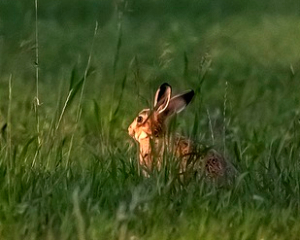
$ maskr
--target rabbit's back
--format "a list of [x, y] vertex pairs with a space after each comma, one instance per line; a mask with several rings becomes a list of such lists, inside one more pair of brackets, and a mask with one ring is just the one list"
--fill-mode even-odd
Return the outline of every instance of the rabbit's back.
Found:
[[216, 179], [226, 177], [233, 174], [235, 170], [231, 164], [219, 153], [215, 150], [203, 144], [196, 143], [189, 139], [179, 135], [175, 136], [173, 151], [176, 157], [180, 159], [180, 173], [193, 174], [196, 172], [201, 175], [209, 178]]

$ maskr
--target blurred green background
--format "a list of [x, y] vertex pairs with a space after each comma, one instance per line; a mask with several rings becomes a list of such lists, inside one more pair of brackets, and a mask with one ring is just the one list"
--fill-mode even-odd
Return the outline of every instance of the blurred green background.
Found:
[[[128, 74], [124, 101], [120, 109], [127, 108], [126, 112], [134, 113], [138, 110], [130, 108], [134, 91], [134, 72], [138, 66], [140, 73], [139, 79], [141, 95], [150, 100], [154, 91], [160, 83], [167, 81], [174, 85], [175, 89], [195, 88], [199, 87], [198, 75], [201, 62], [205, 58], [212, 62], [203, 87], [208, 107], [223, 101], [225, 82], [228, 81], [233, 111], [246, 112], [250, 108], [249, 114], [254, 114], [258, 117], [264, 117], [258, 123], [272, 124], [279, 120], [272, 115], [280, 112], [290, 117], [289, 111], [297, 109], [299, 84], [295, 83], [299, 70], [300, 39], [299, 2], [291, 0], [287, 1], [191, 1], [176, 0], [160, 1], [90, 1], [62, 1], [56, 0], [46, 2], [42, 1], [38, 3], [38, 22], [40, 85], [41, 90], [40, 98], [46, 107], [54, 101], [51, 97], [59, 90], [60, 82], [69, 83], [71, 70], [75, 68], [79, 75], [84, 73], [90, 51], [92, 56], [91, 65], [95, 73], [87, 82], [87, 96], [85, 100], [107, 98], [116, 84], [121, 82], [125, 74]], [[9, 73], [13, 75], [14, 88], [18, 88], [19, 84], [27, 90], [20, 93], [15, 90], [21, 98], [24, 94], [31, 95], [35, 87], [35, 10], [33, 1], [0, 1], [0, 53], [1, 91], [6, 91]], [[91, 46], [96, 21], [100, 25], [91, 51]], [[280, 123], [288, 119], [279, 119]], [[120, 32], [118, 25], [123, 26]]]
[[[239, 239], [298, 239], [300, 234], [300, 164], [300, 134], [299, 130], [300, 108], [300, 0], [246, 0], [123, 0], [62, 0], [38, 1], [37, 17], [38, 43], [38, 61], [37, 65], [35, 0], [0, 0], [0, 239]], [[221, 188], [197, 181], [185, 186], [169, 179], [168, 171], [155, 173], [147, 180], [138, 175], [136, 160], [136, 147], [127, 134], [127, 127], [142, 108], [151, 106], [155, 91], [162, 82], [171, 83], [175, 94], [191, 88], [196, 90], [196, 96], [191, 105], [177, 117], [174, 126], [180, 132], [216, 147], [235, 165], [240, 175], [231, 187]]]

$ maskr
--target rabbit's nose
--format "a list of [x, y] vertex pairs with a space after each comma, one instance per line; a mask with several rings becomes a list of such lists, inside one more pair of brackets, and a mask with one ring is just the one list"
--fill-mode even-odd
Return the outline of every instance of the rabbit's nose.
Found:
[[128, 134], [133, 137], [134, 135], [134, 131], [131, 125], [128, 127]]

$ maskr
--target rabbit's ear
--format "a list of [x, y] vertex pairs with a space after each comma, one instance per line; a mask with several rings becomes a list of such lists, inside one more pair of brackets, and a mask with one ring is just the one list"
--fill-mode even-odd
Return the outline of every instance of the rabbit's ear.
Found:
[[177, 95], [172, 98], [171, 99], [167, 108], [165, 111], [165, 114], [170, 115], [174, 113], [178, 113], [182, 111], [191, 101], [194, 95], [194, 91], [192, 90], [191, 90], [187, 92], [179, 95]]
[[167, 108], [170, 102], [172, 90], [170, 85], [166, 83], [163, 83], [158, 89], [155, 95], [154, 104], [154, 110], [160, 114], [160, 113], [164, 112]]

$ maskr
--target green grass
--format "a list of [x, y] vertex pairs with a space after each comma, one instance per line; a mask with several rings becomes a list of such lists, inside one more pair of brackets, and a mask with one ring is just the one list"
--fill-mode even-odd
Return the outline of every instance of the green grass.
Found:
[[[274, 0], [268, 4], [255, 1], [243, 4], [239, 1], [217, 1], [215, 6], [208, 2], [169, 0], [164, 5], [157, 1], [128, 1], [128, 5], [119, 5], [119, 12], [125, 14], [119, 18], [114, 5], [109, 1], [53, 1], [46, 4], [41, 1], [38, 10], [39, 72], [38, 78], [40, 103], [38, 111], [34, 111], [36, 91], [35, 11], [33, 1], [4, 1], [0, 3], [0, 233], [0, 239], [220, 239], [300, 239], [300, 134], [299, 130], [300, 76], [299, 54], [300, 22], [298, 2], [292, 0], [284, 3]], [[197, 94], [191, 105], [177, 117], [172, 128], [193, 138], [215, 145], [238, 168], [239, 176], [231, 186], [221, 187], [196, 179], [184, 186], [174, 179], [167, 166], [149, 178], [143, 178], [138, 173], [136, 145], [127, 135], [127, 128], [140, 109], [151, 106], [155, 90], [163, 82], [169, 82], [176, 93], [189, 88], [195, 89]], [[95, 35], [96, 19], [98, 28]]]

